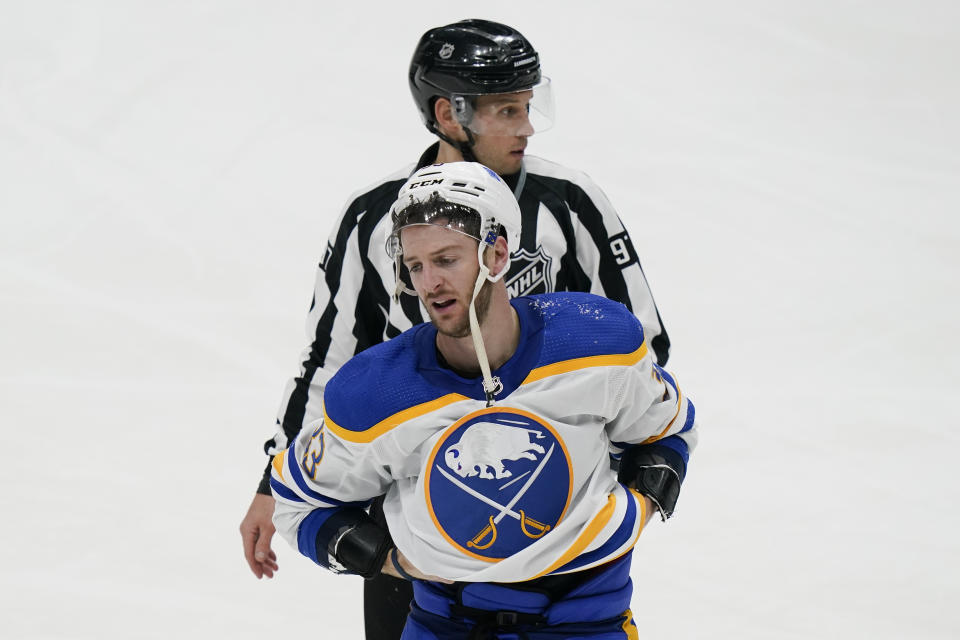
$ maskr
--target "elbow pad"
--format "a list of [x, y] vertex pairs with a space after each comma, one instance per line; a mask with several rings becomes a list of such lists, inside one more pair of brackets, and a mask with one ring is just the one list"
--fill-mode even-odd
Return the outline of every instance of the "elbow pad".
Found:
[[634, 446], [623, 454], [618, 478], [620, 482], [636, 490], [653, 501], [660, 513], [663, 522], [673, 515], [686, 469], [686, 465], [682, 456], [671, 448], [655, 445]]
[[[387, 555], [393, 544], [389, 531], [384, 527], [378, 524], [364, 511], [357, 509], [351, 509], [338, 515], [337, 531], [328, 541], [325, 549], [317, 548], [318, 557], [321, 552], [329, 556], [331, 569], [339, 573], [350, 573], [359, 575], [366, 579], [371, 579], [380, 574]], [[318, 538], [318, 547], [323, 543]]]

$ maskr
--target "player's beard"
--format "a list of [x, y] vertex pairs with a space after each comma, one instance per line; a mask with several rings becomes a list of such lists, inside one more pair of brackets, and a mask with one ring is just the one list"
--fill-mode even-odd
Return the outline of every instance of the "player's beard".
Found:
[[[485, 280], [476, 298], [475, 304], [478, 322], [481, 326], [488, 314], [491, 300], [493, 287], [491, 282]], [[469, 308], [463, 318], [450, 328], [444, 328], [436, 320], [432, 320], [437, 328], [438, 333], [453, 338], [464, 338], [471, 335], [471, 329], [469, 319]]]

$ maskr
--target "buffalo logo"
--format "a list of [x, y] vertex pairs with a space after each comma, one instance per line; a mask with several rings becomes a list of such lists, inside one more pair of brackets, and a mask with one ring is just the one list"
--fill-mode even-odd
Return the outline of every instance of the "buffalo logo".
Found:
[[522, 458], [537, 461], [536, 453], [544, 454], [545, 450], [541, 445], [529, 442], [531, 435], [537, 439], [544, 439], [545, 435], [535, 430], [518, 429], [494, 422], [478, 422], [470, 426], [463, 434], [460, 440], [446, 449], [445, 460], [447, 466], [462, 477], [475, 476], [486, 479], [497, 479], [509, 477], [513, 474], [504, 465], [504, 460], [518, 460]]
[[506, 281], [509, 296], [514, 297], [553, 292], [553, 285], [551, 271], [552, 260], [544, 251], [541, 245], [534, 254], [522, 248], [511, 256], [511, 269]]
[[562, 441], [549, 423], [540, 417], [518, 409], [495, 407], [473, 412], [445, 430], [432, 450], [424, 480], [427, 504], [436, 526], [449, 542], [465, 554], [488, 561], [499, 560], [525, 548], [554, 528], [562, 519], [570, 500], [572, 476], [569, 456]]

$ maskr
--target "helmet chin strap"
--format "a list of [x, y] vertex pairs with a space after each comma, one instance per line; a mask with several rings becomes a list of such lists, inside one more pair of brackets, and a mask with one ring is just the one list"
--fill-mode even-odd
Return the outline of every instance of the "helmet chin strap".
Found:
[[393, 299], [395, 303], [399, 302], [401, 293], [406, 293], [418, 298], [418, 295], [416, 291], [406, 286], [401, 277], [401, 268], [400, 259], [398, 255], [394, 260], [395, 288], [393, 295]]
[[471, 335], [483, 378], [483, 387], [486, 397], [487, 407], [494, 405], [494, 396], [502, 390], [502, 384], [499, 378], [492, 376], [486, 351], [476, 311], [476, 301], [479, 293], [485, 281], [495, 282], [502, 278], [507, 268], [502, 269], [500, 273], [495, 276], [489, 276], [490, 272], [483, 259], [483, 255], [487, 245], [481, 241], [478, 247], [478, 261], [480, 270], [475, 284], [471, 301], [468, 312], [471, 331]]
[[458, 142], [456, 146], [459, 150], [465, 161], [474, 162], [479, 162], [473, 151], [473, 148], [476, 142], [470, 129], [464, 127], [464, 130], [467, 137], [467, 140], [463, 142]]
[[473, 147], [476, 142], [470, 129], [464, 126], [463, 129], [467, 137], [467, 141], [459, 141], [454, 139], [440, 131], [439, 127], [434, 127], [434, 132], [439, 138], [459, 151], [464, 161], [473, 162], [479, 162], [473, 151]]

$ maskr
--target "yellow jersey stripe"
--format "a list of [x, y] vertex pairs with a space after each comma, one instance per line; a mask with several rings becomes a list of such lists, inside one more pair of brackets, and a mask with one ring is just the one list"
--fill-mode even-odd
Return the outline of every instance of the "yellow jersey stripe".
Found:
[[275, 456], [272, 463], [274, 469], [279, 476], [281, 481], [286, 484], [283, 471], [284, 471], [284, 463], [287, 449], [285, 449]]
[[607, 524], [613, 516], [616, 505], [616, 496], [611, 493], [608, 497], [608, 502], [594, 518], [562, 556], [546, 569], [530, 579], [535, 579], [543, 576], [566, 564], [579, 556], [588, 545], [600, 532]]
[[629, 487], [628, 490], [635, 498], [637, 500], [640, 513], [639, 520], [639, 525], [637, 533], [630, 547], [631, 550], [636, 544], [647, 523], [648, 516], [645, 497], [640, 492]]
[[643, 441], [641, 444], [646, 444], [651, 443], [663, 438], [668, 433], [679, 416], [683, 403], [683, 398], [682, 393], [677, 386], [677, 391], [678, 395], [677, 400], [677, 409], [674, 416], [662, 432], [657, 435], [652, 436]]
[[626, 635], [626, 640], [639, 640], [639, 634], [633, 618], [633, 614], [631, 609], [627, 609], [623, 614], [624, 618], [624, 622], [622, 628]]
[[562, 361], [534, 369], [528, 375], [522, 384], [527, 384], [551, 376], [566, 373], [583, 368], [605, 366], [631, 366], [640, 360], [647, 354], [648, 350], [645, 340], [638, 349], [631, 353], [591, 356]]
[[449, 405], [469, 398], [458, 393], [452, 393], [440, 397], [428, 402], [413, 406], [392, 415], [363, 431], [352, 431], [339, 426], [331, 420], [324, 409], [324, 417], [325, 427], [339, 438], [346, 441], [357, 443], [369, 443], [402, 423], [440, 409]]
[[647, 521], [647, 511], [646, 504], [643, 498], [642, 494], [633, 489], [626, 489], [637, 498], [638, 508], [640, 512], [636, 534], [627, 548], [616, 556], [609, 557], [604, 560], [604, 563], [611, 563], [619, 559], [625, 555], [632, 552], [644, 529]]

